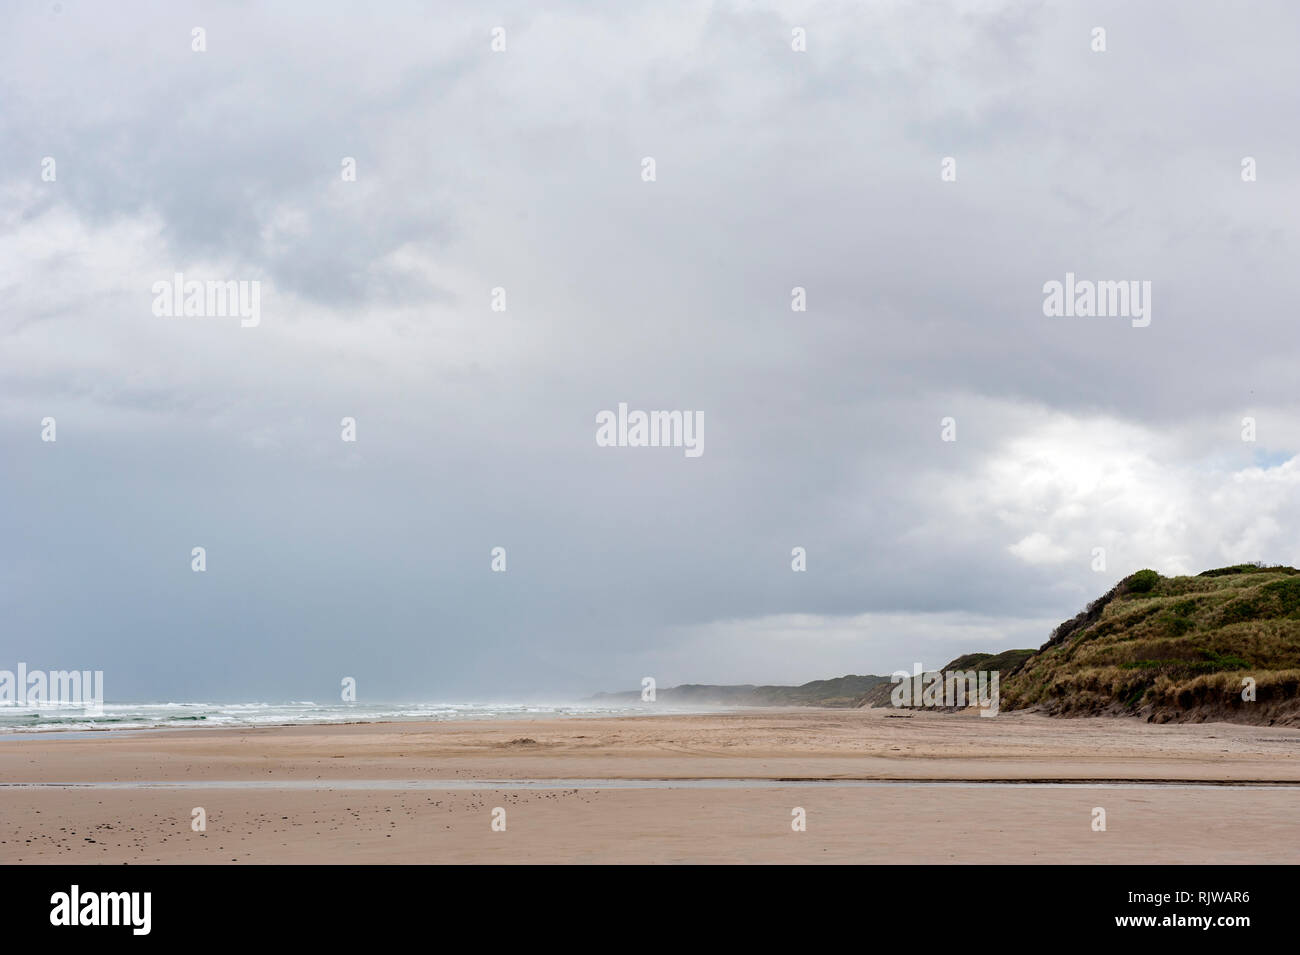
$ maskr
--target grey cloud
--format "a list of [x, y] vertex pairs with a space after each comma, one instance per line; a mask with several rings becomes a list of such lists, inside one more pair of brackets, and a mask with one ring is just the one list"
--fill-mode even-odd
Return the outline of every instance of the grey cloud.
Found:
[[[790, 16], [750, 5], [507, 8], [508, 53], [488, 52], [489, 18], [473, 5], [303, 12], [138, 5], [21, 12], [0, 43], [7, 79], [0, 120], [9, 158], [0, 166], [2, 295], [0, 577], [8, 656], [104, 668], [122, 693], [314, 698], [351, 673], [376, 694], [418, 696], [578, 692], [633, 685], [656, 658], [686, 679], [774, 681], [892, 668], [940, 613], [1002, 622], [1004, 648], [1077, 609], [1140, 561], [1224, 562], [1234, 548], [1262, 547], [1261, 559], [1296, 560], [1292, 546], [1261, 531], [1231, 489], [1249, 481], [1285, 527], [1285, 462], [1300, 440], [1289, 420], [1295, 347], [1294, 126], [1296, 13], [1284, 4], [1256, 4], [1227, 31], [1217, 9], [998, 3], [970, 12], [815, 5], [806, 17], [809, 53], [789, 52]], [[149, 283], [180, 269], [222, 269], [267, 282], [261, 328], [162, 324], [147, 313]], [[1041, 285], [1070, 271], [1089, 277], [1150, 279], [1156, 288], [1153, 324], [1044, 318]], [[670, 449], [597, 449], [593, 416], [618, 404], [705, 411], [707, 452], [693, 461]], [[1074, 487], [1068, 470], [1038, 470], [1034, 456], [1063, 461], [1080, 441], [1129, 468], [1121, 486]], [[770, 640], [745, 657], [744, 626], [791, 615], [813, 618], [789, 673]], [[1236, 421], [1258, 413], [1273, 467], [1252, 478]], [[865, 626], [852, 653], [835, 636], [862, 616], [911, 615], [894, 638]], [[1174, 516], [1144, 514], [1150, 482], [1168, 481]], [[1088, 569], [1092, 541], [1107, 539], [1116, 556], [1107, 574]], [[1071, 555], [1058, 563], [1019, 542], [1037, 532]], [[1108, 25], [1111, 51], [1086, 51], [1094, 23]], [[487, 552], [500, 544], [510, 552], [507, 574], [490, 573]], [[209, 547], [209, 573], [189, 573], [189, 547]], [[1260, 157], [1260, 182], [1240, 182], [1241, 156]], [[38, 182], [42, 155], [59, 157], [58, 183]], [[188, 51], [189, 27], [208, 27], [209, 52]], [[58, 445], [42, 445], [37, 422], [58, 416]], [[357, 156], [359, 182], [339, 182], [341, 157]], [[355, 447], [337, 437], [343, 415], [360, 422]], [[809, 573], [789, 571], [794, 545], [809, 548]], [[958, 182], [939, 182], [939, 160], [957, 157]], [[809, 312], [789, 311], [794, 285], [808, 288]], [[958, 418], [959, 441], [938, 440], [943, 416]], [[487, 308], [494, 286], [508, 289], [508, 313]], [[937, 647], [990, 632], [942, 630]], [[658, 159], [658, 182], [639, 181], [645, 155]]]

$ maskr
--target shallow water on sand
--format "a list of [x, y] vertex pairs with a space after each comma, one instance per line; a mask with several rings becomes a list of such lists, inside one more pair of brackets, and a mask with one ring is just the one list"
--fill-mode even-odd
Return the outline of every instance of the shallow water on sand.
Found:
[[1300, 782], [1241, 783], [1223, 782], [1108, 781], [942, 780], [704, 778], [667, 779], [661, 778], [559, 779], [437, 779], [415, 780], [372, 779], [295, 780], [243, 780], [111, 781], [44, 783], [2, 782], [0, 789], [195, 790], [240, 789], [319, 791], [339, 790], [432, 791], [569, 790], [769, 789], [812, 788], [929, 787], [958, 788], [1165, 789], [1274, 789], [1300, 786]]

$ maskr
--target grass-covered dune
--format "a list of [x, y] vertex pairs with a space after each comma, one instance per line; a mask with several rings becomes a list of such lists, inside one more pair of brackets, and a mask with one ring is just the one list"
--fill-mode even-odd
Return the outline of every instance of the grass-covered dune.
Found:
[[[1300, 570], [1247, 564], [1207, 571], [1197, 576], [1164, 577], [1152, 570], [1142, 570], [1126, 578], [1073, 619], [1058, 626], [1047, 643], [1001, 681], [1002, 709], [1034, 707], [1053, 715], [1131, 714], [1156, 722], [1223, 720], [1264, 723], [1300, 723]], [[1254, 680], [1254, 702], [1242, 699], [1247, 677]]]

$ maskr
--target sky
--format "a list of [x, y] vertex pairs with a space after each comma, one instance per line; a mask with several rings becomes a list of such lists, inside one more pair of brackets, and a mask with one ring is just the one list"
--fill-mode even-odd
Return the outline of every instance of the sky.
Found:
[[[6, 2], [0, 52], [0, 668], [102, 669], [109, 700], [327, 700], [352, 676], [360, 700], [572, 699], [600, 691], [682, 683], [783, 683], [941, 664], [964, 652], [1041, 646], [1055, 626], [1139, 567], [1181, 574], [1243, 561], [1300, 564], [1297, 207], [1300, 202], [1300, 6], [1286, 2], [1091, 3], [123, 3]], [[620, 406], [702, 415], [704, 451], [597, 444], [597, 414]], [[1045, 282], [1149, 281], [1149, 325], [1121, 316], [1045, 315]], [[258, 319], [158, 315], [155, 284], [186, 280], [259, 283]]]

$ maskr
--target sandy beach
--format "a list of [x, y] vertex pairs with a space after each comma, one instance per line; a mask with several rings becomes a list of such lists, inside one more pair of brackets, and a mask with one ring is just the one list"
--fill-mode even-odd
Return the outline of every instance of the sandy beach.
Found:
[[[803, 709], [706, 715], [349, 725], [104, 733], [72, 738], [34, 734], [0, 739], [0, 861], [7, 863], [462, 863], [466, 862], [771, 863], [1247, 863], [1300, 861], [1293, 825], [1300, 794], [1300, 730], [1231, 724], [1155, 725], [1123, 719], [1060, 719], [1005, 713], [989, 720], [973, 714]], [[190, 828], [197, 806], [207, 816], [204, 832]], [[505, 831], [493, 830], [493, 809], [505, 809]], [[807, 831], [792, 830], [795, 808], [804, 810]], [[1093, 830], [1095, 808], [1105, 809], [1106, 831]]]

